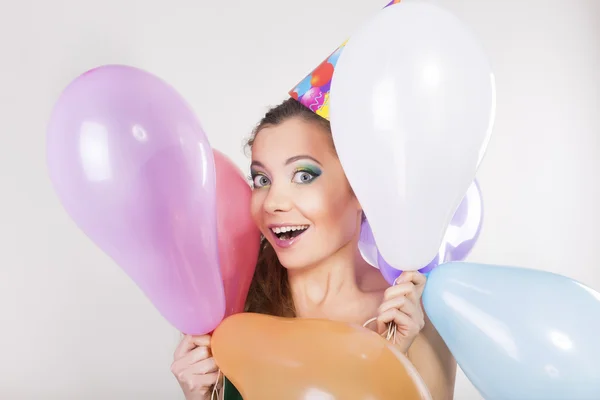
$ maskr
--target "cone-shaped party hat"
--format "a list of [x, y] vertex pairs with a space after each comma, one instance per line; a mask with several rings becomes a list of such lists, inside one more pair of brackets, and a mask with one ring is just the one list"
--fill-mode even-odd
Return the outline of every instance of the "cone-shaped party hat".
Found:
[[[296, 85], [289, 93], [291, 97], [297, 100], [306, 107], [325, 119], [329, 120], [329, 107], [330, 87], [336, 64], [347, 41], [347, 40], [316, 68]], [[399, 3], [401, 0], [392, 0], [386, 7]]]

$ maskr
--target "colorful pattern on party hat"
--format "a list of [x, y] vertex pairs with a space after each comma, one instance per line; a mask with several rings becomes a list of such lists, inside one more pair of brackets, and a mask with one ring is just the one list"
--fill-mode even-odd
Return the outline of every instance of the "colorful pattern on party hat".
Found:
[[[325, 119], [329, 120], [329, 108], [330, 86], [337, 62], [342, 51], [348, 40], [341, 45], [334, 52], [315, 69], [301, 81], [289, 92], [290, 96], [297, 100], [306, 107]], [[393, 0], [383, 8], [399, 3], [401, 0]]]

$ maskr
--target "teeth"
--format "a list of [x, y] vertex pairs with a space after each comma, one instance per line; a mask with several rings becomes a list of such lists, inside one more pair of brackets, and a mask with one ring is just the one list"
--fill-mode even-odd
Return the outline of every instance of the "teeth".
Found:
[[276, 234], [288, 232], [292, 231], [303, 230], [308, 228], [308, 225], [299, 225], [297, 226], [291, 226], [279, 227], [271, 228], [274, 233]]

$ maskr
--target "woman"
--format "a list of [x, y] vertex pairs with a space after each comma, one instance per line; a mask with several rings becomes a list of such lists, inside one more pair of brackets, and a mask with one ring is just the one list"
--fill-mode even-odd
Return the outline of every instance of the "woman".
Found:
[[[252, 152], [251, 174], [253, 189], [251, 207], [252, 217], [265, 237], [246, 303], [246, 311], [288, 317], [323, 318], [361, 325], [373, 317], [377, 316], [377, 330], [383, 334], [388, 323], [396, 324], [396, 345], [410, 360], [422, 376], [434, 400], [453, 399], [456, 364], [448, 349], [424, 314], [420, 301], [426, 278], [418, 272], [404, 272], [391, 288], [378, 271], [363, 260], [357, 248], [363, 215], [360, 205], [352, 191], [335, 151], [328, 121], [315, 114], [293, 99], [289, 99], [268, 112], [256, 128], [248, 144]], [[210, 399], [213, 386], [218, 378], [218, 368], [210, 353], [210, 336], [186, 336], [177, 349], [172, 369], [188, 400]], [[225, 400], [241, 398], [233, 386], [225, 379]]]

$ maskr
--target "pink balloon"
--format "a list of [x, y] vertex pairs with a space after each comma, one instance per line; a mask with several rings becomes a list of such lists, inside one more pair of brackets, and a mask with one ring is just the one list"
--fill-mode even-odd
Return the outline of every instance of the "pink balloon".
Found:
[[214, 149], [217, 183], [217, 198], [218, 236], [219, 256], [226, 301], [226, 309], [225, 316], [243, 312], [245, 303], [258, 258], [261, 235], [250, 214], [251, 189], [245, 177], [232, 161], [218, 151]]
[[213, 330], [223, 318], [225, 306], [223, 286], [219, 267], [216, 222], [216, 197], [214, 160], [211, 148], [198, 120], [184, 99], [168, 84], [147, 72], [127, 66], [103, 66], [81, 75], [65, 89], [54, 108], [47, 133], [47, 161], [51, 181], [66, 211], [81, 229], [128, 274], [158, 310], [174, 327], [187, 334], [204, 334]]

